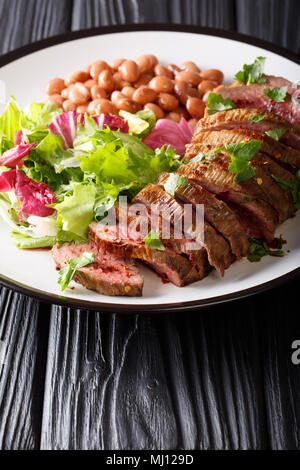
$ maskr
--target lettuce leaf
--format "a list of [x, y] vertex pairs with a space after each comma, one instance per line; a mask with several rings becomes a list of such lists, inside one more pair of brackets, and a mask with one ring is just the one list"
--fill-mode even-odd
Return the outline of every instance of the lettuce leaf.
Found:
[[14, 139], [15, 133], [25, 127], [29, 126], [29, 121], [25, 114], [21, 109], [13, 96], [12, 96], [0, 119], [0, 127], [2, 136], [1, 141], [1, 153], [6, 150], [14, 146]]
[[11, 234], [13, 242], [15, 243], [16, 247], [20, 248], [21, 249], [33, 249], [47, 247], [52, 247], [56, 242], [56, 237], [54, 236], [45, 236], [37, 238], [26, 235], [15, 230], [13, 230]]

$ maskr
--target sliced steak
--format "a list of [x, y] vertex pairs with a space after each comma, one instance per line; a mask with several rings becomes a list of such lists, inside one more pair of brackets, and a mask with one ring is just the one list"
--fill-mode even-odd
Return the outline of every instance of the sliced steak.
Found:
[[[272, 206], [278, 213], [280, 224], [294, 213], [294, 205], [292, 201], [291, 196], [288, 192], [283, 191], [273, 179], [272, 174], [276, 176], [283, 175], [290, 175], [284, 178], [289, 179], [293, 178], [293, 174], [284, 169], [277, 163], [278, 159], [275, 161], [263, 153], [259, 152], [252, 161], [251, 164], [255, 170], [256, 178], [253, 178], [252, 184], [259, 184], [261, 191], [265, 194], [262, 198]], [[195, 140], [195, 144], [189, 144], [194, 147], [188, 150], [189, 155], [195, 155], [199, 152], [204, 154], [208, 154], [217, 150], [224, 145], [247, 141], [261, 137], [257, 134], [246, 130], [222, 130], [224, 131], [200, 132], [192, 139]], [[261, 150], [268, 150], [269, 155], [278, 142], [271, 139], [265, 143], [265, 138], [262, 138]], [[232, 158], [225, 152], [220, 156], [215, 157], [217, 160], [221, 159], [223, 166], [226, 161], [228, 166]], [[275, 143], [273, 146], [273, 140]]]
[[[203, 162], [191, 162], [179, 168], [178, 173], [185, 177], [189, 180], [194, 181], [208, 191], [218, 195], [220, 199], [239, 208], [239, 213], [243, 220], [243, 226], [248, 228], [248, 233], [254, 232], [260, 233], [260, 237], [270, 241], [274, 239], [274, 232], [278, 222], [278, 217], [275, 211], [265, 200], [265, 195], [258, 184], [252, 179], [239, 183], [233, 181], [234, 175], [227, 170], [227, 165], [225, 166], [214, 161], [207, 161]], [[253, 226], [251, 220], [256, 221]]]
[[66, 243], [60, 246], [57, 244], [53, 247], [51, 252], [56, 265], [60, 269], [65, 265], [65, 261], [79, 256], [85, 252], [92, 252], [96, 254], [95, 263], [81, 268], [77, 270], [74, 279], [88, 289], [93, 290], [105, 295], [116, 296], [141, 296], [144, 281], [133, 261], [125, 259], [110, 253], [106, 252], [91, 241], [84, 244]]
[[[219, 112], [213, 115], [207, 115], [199, 121], [194, 135], [200, 131], [234, 129], [246, 129], [263, 134], [269, 130], [280, 129], [287, 129], [280, 139], [280, 141], [286, 145], [295, 149], [300, 150], [300, 126], [293, 125], [286, 120], [272, 113], [263, 112], [259, 109], [239, 108], [231, 110]], [[254, 122], [251, 118], [259, 115], [265, 115], [263, 120], [259, 122]]]
[[[210, 265], [216, 268], [223, 277], [224, 271], [229, 267], [233, 260], [229, 245], [223, 237], [218, 234], [210, 224], [204, 221], [204, 238], [197, 229], [194, 214], [192, 214], [192, 218], [189, 226], [185, 223], [185, 234], [200, 244], [206, 249]], [[186, 212], [182, 204], [181, 204], [169, 195], [158, 185], [153, 184], [149, 184], [141, 190], [135, 198], [133, 202], [138, 202], [146, 205], [151, 211], [156, 213], [176, 227], [180, 224], [187, 222]]]
[[194, 135], [191, 143], [187, 145], [187, 149], [185, 157], [189, 160], [198, 153], [200, 152], [204, 153], [213, 151], [226, 144], [237, 143], [257, 139], [261, 140], [261, 144], [260, 151], [266, 153], [279, 162], [283, 163], [287, 168], [290, 164], [291, 172], [293, 167], [300, 168], [300, 151], [287, 146], [264, 134], [262, 134], [246, 129], [225, 129], [220, 131], [214, 130], [207, 132], [198, 130]]
[[[232, 252], [238, 259], [248, 254], [249, 244], [248, 237], [243, 231], [238, 218], [235, 213], [227, 204], [220, 200], [213, 194], [209, 192], [193, 181], [191, 181], [185, 186], [178, 186], [175, 191], [175, 197], [182, 201], [184, 203], [190, 203], [196, 206], [199, 204], [204, 204], [204, 214], [205, 218], [223, 237], [227, 239], [230, 244]], [[163, 186], [167, 181], [169, 177], [169, 173], [161, 173], [158, 183]]]
[[202, 279], [202, 278], [208, 274], [208, 263], [204, 256], [202, 256], [202, 264], [200, 264], [200, 259], [197, 267], [193, 264], [187, 258], [176, 253], [166, 246], [164, 251], [157, 250], [151, 247], [146, 246], [139, 236], [135, 239], [127, 237], [123, 239], [124, 228], [120, 228], [119, 225], [115, 226], [106, 226], [100, 223], [92, 222], [89, 227], [89, 236], [102, 250], [122, 257], [139, 259], [152, 268], [162, 276], [177, 286], [180, 287]]
[[[271, 112], [280, 116], [293, 124], [300, 125], [300, 106], [299, 102], [300, 94], [299, 89], [289, 81], [280, 77], [265, 76], [267, 80], [265, 84], [253, 84], [247, 85], [236, 82], [232, 85], [228, 86], [221, 85], [214, 90], [214, 93], [221, 94], [225, 99], [230, 98], [238, 108], [257, 108], [267, 112]], [[264, 89], [267, 88], [271, 89], [276, 86], [278, 87], [289, 86], [287, 91], [290, 96], [287, 96], [284, 102], [274, 102], [268, 97], [264, 95]]]

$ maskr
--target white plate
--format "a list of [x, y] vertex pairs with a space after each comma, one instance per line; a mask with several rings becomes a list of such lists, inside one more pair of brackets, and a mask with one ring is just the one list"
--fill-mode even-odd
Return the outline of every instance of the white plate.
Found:
[[[286, 77], [293, 82], [300, 79], [299, 65], [295, 62], [300, 60], [295, 57], [293, 61], [264, 48], [242, 42], [225, 37], [215, 37], [207, 29], [204, 34], [195, 34], [200, 28], [178, 28], [182, 31], [144, 31], [145, 27], [134, 26], [130, 28], [138, 31], [126, 31], [126, 27], [104, 28], [94, 31], [74, 33], [28, 46], [1, 58], [0, 64], [6, 64], [0, 70], [0, 78], [6, 85], [6, 96], [13, 94], [23, 107], [32, 101], [44, 100], [44, 87], [49, 79], [58, 76], [64, 77], [97, 59], [109, 60], [120, 57], [134, 58], [143, 53], [154, 53], [162, 63], [174, 63], [179, 64], [187, 60], [195, 61], [202, 69], [219, 68], [224, 72], [226, 81], [231, 81], [235, 72], [239, 70], [244, 63], [250, 63], [259, 55], [267, 56], [266, 67], [267, 73]], [[281, 234], [289, 242], [283, 247], [290, 252], [283, 258], [266, 257], [259, 263], [250, 263], [245, 259], [235, 263], [227, 270], [222, 280], [215, 271], [202, 281], [183, 288], [178, 288], [171, 284], [163, 284], [160, 278], [144, 267], [140, 268], [145, 277], [145, 283], [143, 297], [137, 298], [102, 296], [77, 284], [62, 297], [57, 282], [57, 274], [50, 253], [44, 250], [34, 251], [24, 251], [16, 249], [10, 239], [10, 230], [3, 221], [0, 226], [1, 243], [0, 248], [0, 283], [27, 294], [56, 303], [102, 310], [125, 311], [169, 310], [193, 308], [226, 301], [252, 294], [273, 286], [297, 274], [300, 270], [300, 213], [294, 218], [289, 220], [279, 227], [277, 235]], [[232, 37], [246, 41], [244, 37], [232, 35]], [[289, 53], [285, 52], [285, 56], [294, 57]], [[266, 46], [273, 50], [276, 46]], [[193, 31], [184, 33], [183, 29]]]

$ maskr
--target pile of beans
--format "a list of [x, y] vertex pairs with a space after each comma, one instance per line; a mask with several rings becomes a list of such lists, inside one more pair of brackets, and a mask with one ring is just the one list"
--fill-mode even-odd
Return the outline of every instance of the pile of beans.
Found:
[[121, 109], [133, 113], [143, 109], [151, 109], [159, 120], [164, 117], [179, 122], [182, 116], [188, 120], [194, 128], [198, 119], [203, 117], [208, 93], [223, 82], [223, 73], [216, 69], [209, 69], [201, 71], [194, 62], [185, 62], [179, 67], [173, 64], [165, 66], [159, 63], [154, 55], [147, 54], [140, 56], [135, 60], [119, 59], [114, 60], [109, 64], [102, 60], [98, 60], [84, 69], [73, 73], [65, 80], [61, 78], [55, 78], [47, 84], [46, 91], [48, 97], [47, 101], [56, 103], [66, 111], [74, 111], [94, 115], [102, 113], [109, 114], [117, 114]]

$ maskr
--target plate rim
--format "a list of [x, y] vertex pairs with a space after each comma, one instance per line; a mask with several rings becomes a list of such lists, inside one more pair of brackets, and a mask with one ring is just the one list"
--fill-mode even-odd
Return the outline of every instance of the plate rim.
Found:
[[[293, 280], [300, 276], [300, 267], [279, 277], [256, 286], [239, 291], [210, 298], [184, 302], [168, 303], [159, 305], [155, 304], [140, 305], [136, 304], [131, 305], [97, 302], [80, 299], [75, 299], [49, 293], [35, 288], [31, 288], [19, 282], [0, 274], [0, 285], [25, 295], [33, 297], [41, 301], [66, 307], [117, 313], [167, 313], [177, 311], [189, 311], [202, 309], [259, 294]], [[300, 55], [270, 42], [240, 33], [213, 28], [192, 25], [155, 23], [136, 24], [105, 26], [64, 33], [34, 42], [8, 52], [0, 57], [0, 68], [12, 62], [30, 54], [49, 47], [79, 39], [101, 35], [126, 32], [157, 31], [201, 34], [229, 39], [239, 42], [249, 44], [266, 50], [288, 59], [295, 63], [300, 65]]]

